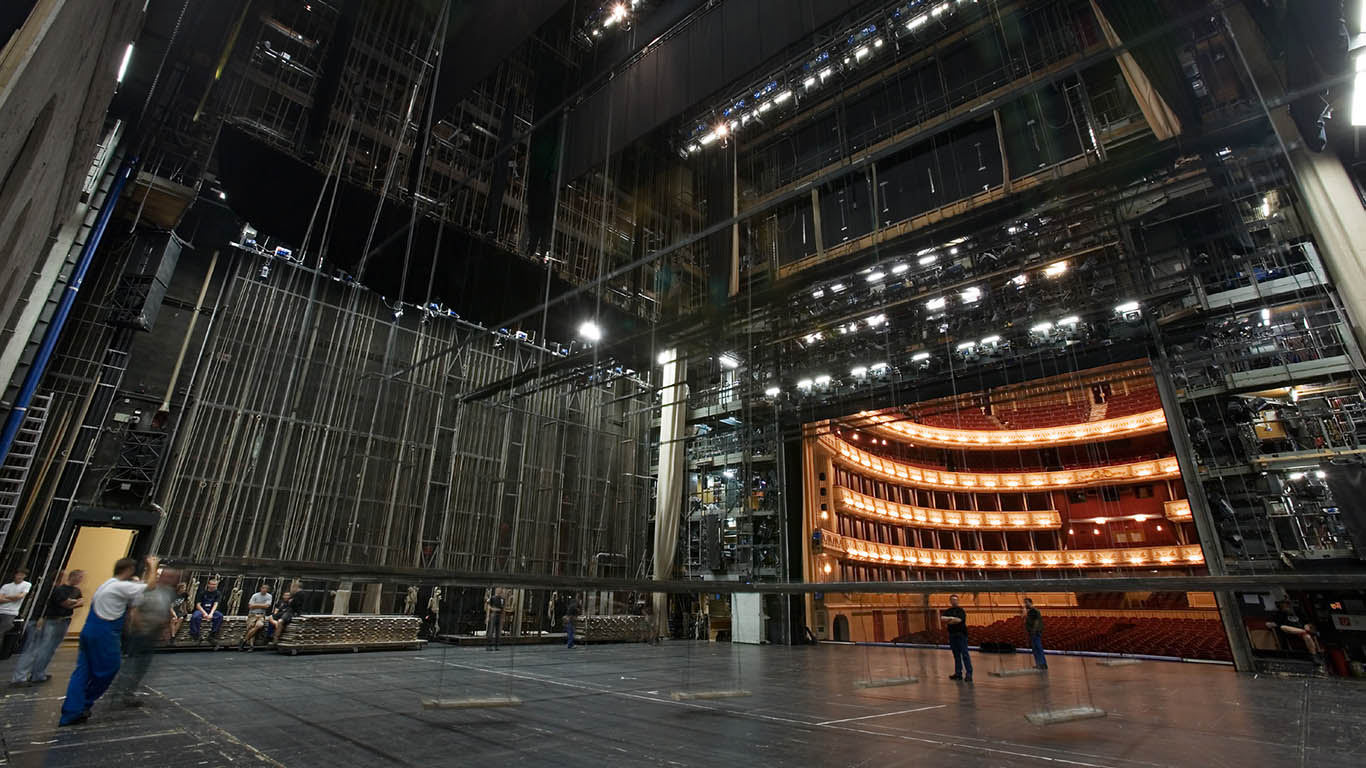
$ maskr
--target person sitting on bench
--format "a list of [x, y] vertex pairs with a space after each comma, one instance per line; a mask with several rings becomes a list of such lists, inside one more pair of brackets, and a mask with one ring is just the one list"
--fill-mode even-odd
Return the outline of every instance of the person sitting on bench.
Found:
[[278, 640], [283, 634], [285, 628], [293, 617], [294, 611], [292, 596], [289, 591], [284, 591], [279, 601], [275, 604], [274, 609], [267, 619], [267, 642], [273, 641], [278, 645]]
[[273, 602], [273, 597], [270, 593], [268, 585], [263, 582], [249, 600], [249, 611], [246, 631], [241, 646], [244, 650], [251, 651], [256, 637], [267, 624], [267, 616]]
[[190, 619], [189, 633], [194, 640], [201, 641], [202, 624], [205, 618], [209, 618], [211, 622], [209, 639], [213, 642], [217, 640], [223, 621], [223, 614], [218, 610], [221, 603], [221, 595], [218, 589], [219, 583], [217, 579], [210, 579], [207, 583], [205, 589], [200, 595]]

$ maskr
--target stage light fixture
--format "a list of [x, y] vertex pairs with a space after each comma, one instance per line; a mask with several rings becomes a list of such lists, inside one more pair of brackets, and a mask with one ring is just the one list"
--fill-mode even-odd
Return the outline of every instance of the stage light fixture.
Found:
[[1030, 331], [1037, 333], [1048, 333], [1053, 328], [1053, 324], [1048, 322], [1043, 322], [1033, 326]]
[[777, 397], [781, 393], [781, 389], [777, 386], [773, 386], [765, 389], [765, 395], [770, 398]]
[[1075, 316], [1069, 316], [1059, 320], [1057, 324], [1060, 326], [1076, 326], [1079, 322], [1079, 317]]
[[131, 57], [133, 53], [134, 47], [134, 43], [129, 43], [123, 55], [116, 77], [116, 83], [122, 83], [125, 77], [126, 73], [131, 61]]
[[929, 310], [937, 310], [945, 308], [947, 301], [946, 297], [933, 298], [926, 303], [926, 308]]
[[888, 364], [884, 362], [879, 362], [870, 365], [868, 367], [871, 372], [875, 374], [879, 374], [888, 370], [889, 368]]
[[899, 275], [905, 273], [909, 268], [909, 266], [905, 264], [896, 264], [891, 270], [892, 274]]
[[922, 351], [913, 355], [911, 359], [913, 362], [917, 362], [925, 360], [930, 358], [930, 353]]
[[814, 383], [818, 386], [826, 386], [830, 384], [833, 378], [829, 375], [820, 375], [814, 378]]
[[886, 276], [884, 272], [880, 271], [875, 271], [865, 277], [867, 283], [875, 283], [883, 280]]
[[927, 266], [934, 263], [937, 259], [937, 255], [931, 254], [919, 258], [918, 263], [922, 266]]
[[864, 366], [858, 366], [851, 369], [851, 375], [857, 378], [862, 378], [868, 374], [868, 368]]
[[662, 366], [668, 364], [676, 359], [676, 350], [663, 350], [657, 354], [657, 363]]
[[818, 289], [812, 292], [812, 299], [820, 299], [824, 297], [825, 293], [823, 289]]
[[974, 303], [981, 298], [981, 288], [973, 286], [961, 292], [961, 297], [964, 303]]
[[961, 343], [956, 347], [960, 351], [964, 351], [969, 350], [976, 346], [976, 341], [968, 341]]
[[813, 381], [810, 379], [804, 379], [798, 381], [796, 385], [798, 389], [803, 390], [810, 390], [813, 385]]
[[1140, 306], [1138, 302], [1127, 302], [1116, 306], [1115, 311], [1121, 314], [1125, 314], [1139, 310]]
[[842, 292], [846, 290], [846, 286], [841, 283], [837, 283], [829, 287], [831, 292], [837, 294]]
[[731, 354], [727, 353], [718, 357], [718, 362], [724, 367], [728, 369], [734, 369], [739, 367], [740, 361]]
[[578, 327], [578, 335], [586, 341], [595, 342], [602, 340], [602, 332], [600, 328], [597, 324], [591, 321], [585, 321]]
[[1068, 265], [1066, 261], [1060, 261], [1044, 268], [1043, 273], [1049, 277], [1056, 277], [1061, 275], [1067, 271]]
[[988, 345], [993, 345], [997, 344], [1000, 340], [1000, 336], [996, 335], [994, 335], [983, 338], [980, 343], [985, 346]]

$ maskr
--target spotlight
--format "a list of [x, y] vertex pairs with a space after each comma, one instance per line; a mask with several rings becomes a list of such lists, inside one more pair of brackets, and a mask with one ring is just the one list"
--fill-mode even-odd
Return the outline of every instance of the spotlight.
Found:
[[1138, 311], [1140, 307], [1139, 303], [1130, 301], [1116, 306], [1115, 311], [1121, 314], [1125, 314]]
[[718, 357], [718, 362], [724, 367], [728, 369], [734, 369], [739, 367], [740, 361], [731, 354], [727, 353]]
[[869, 365], [868, 368], [872, 373], [877, 374], [887, 371], [889, 368], [888, 364], [884, 362], [880, 362]]
[[765, 389], [765, 395], [770, 398], [777, 397], [781, 393], [781, 389], [777, 386], [773, 386]]
[[862, 378], [868, 374], [868, 368], [864, 366], [858, 366], [851, 369], [851, 375], [857, 378]]
[[1052, 323], [1046, 322], [1042, 322], [1032, 327], [1030, 331], [1037, 333], [1048, 333], [1053, 327]]
[[591, 321], [585, 321], [578, 327], [578, 335], [585, 340], [591, 342], [596, 342], [601, 340], [602, 336], [602, 332], [598, 325]]
[[983, 338], [980, 343], [985, 346], [986, 345], [993, 345], [997, 344], [1000, 340], [1000, 336], [996, 335], [994, 335], [987, 337]]
[[885, 273], [881, 271], [876, 271], [866, 276], [865, 280], [869, 283], [879, 282], [885, 278]]
[[658, 353], [657, 358], [657, 363], [660, 365], [665, 365], [676, 359], [676, 352], [673, 350], [665, 350]]
[[981, 295], [981, 289], [978, 287], [971, 287], [961, 292], [961, 297], [964, 303], [974, 303], [980, 299]]
[[818, 386], [825, 386], [830, 384], [832, 380], [832, 377], [828, 375], [821, 375], [814, 378], [814, 383]]
[[937, 310], [945, 308], [947, 303], [947, 299], [943, 297], [932, 299], [926, 303], [926, 308], [929, 310]]
[[897, 275], [903, 274], [909, 269], [908, 265], [904, 264], [896, 264], [891, 270], [892, 274]]
[[1068, 265], [1066, 261], [1061, 261], [1048, 266], [1043, 271], [1046, 276], [1051, 277], [1056, 277], [1066, 272]]
[[837, 283], [829, 287], [831, 292], [837, 294], [843, 292], [847, 287], [841, 283]]
[[937, 256], [933, 254], [919, 257], [918, 263], [922, 266], [926, 266], [932, 264], [937, 260]]
[[1097, 528], [1093, 528], [1093, 535], [1100, 535], [1101, 531]]
[[1060, 326], [1076, 326], [1079, 322], [1079, 317], [1075, 316], [1069, 316], [1059, 320], [1057, 324]]
[[917, 362], [925, 360], [930, 358], [930, 353], [922, 351], [913, 355], [911, 359], [913, 362]]
[[810, 379], [804, 379], [798, 381], [796, 385], [798, 389], [803, 390], [810, 390], [813, 385], [813, 381]]

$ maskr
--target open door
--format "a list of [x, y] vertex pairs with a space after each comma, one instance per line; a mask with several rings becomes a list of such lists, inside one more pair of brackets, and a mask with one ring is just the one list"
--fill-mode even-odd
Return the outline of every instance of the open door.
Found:
[[76, 637], [82, 628], [89, 609], [89, 600], [99, 586], [112, 576], [114, 564], [121, 558], [129, 556], [136, 532], [130, 529], [82, 525], [78, 524], [69, 555], [63, 569], [66, 573], [77, 568], [86, 572], [85, 578], [80, 588], [86, 600], [85, 604], [75, 610], [67, 637]]

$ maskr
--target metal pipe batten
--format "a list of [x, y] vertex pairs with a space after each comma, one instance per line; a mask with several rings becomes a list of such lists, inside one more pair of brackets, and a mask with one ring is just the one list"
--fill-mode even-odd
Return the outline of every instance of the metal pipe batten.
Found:
[[5, 461], [26, 415], [29, 406], [44, 373], [92, 260], [125, 185], [134, 172], [137, 160], [132, 157], [121, 166], [106, 196], [105, 203], [98, 216], [73, 271], [68, 284], [45, 332], [40, 346], [20, 388], [0, 435], [0, 464]]

